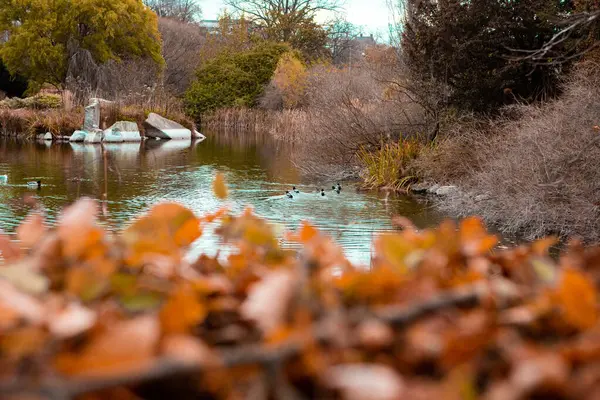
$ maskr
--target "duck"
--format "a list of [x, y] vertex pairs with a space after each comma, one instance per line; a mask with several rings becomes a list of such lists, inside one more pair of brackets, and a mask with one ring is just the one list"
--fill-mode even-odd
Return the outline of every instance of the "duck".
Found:
[[300, 194], [299, 189], [298, 191], [294, 185], [292, 189], [293, 191], [293, 192], [298, 194], [299, 192]]
[[339, 193], [342, 189], [342, 188], [340, 184], [338, 183], [337, 182], [337, 187], [336, 189]]
[[321, 190], [321, 194], [320, 192], [321, 196], [323, 196], [324, 198], [325, 194], [324, 190], [322, 187]]
[[0, 184], [7, 184], [8, 182], [8, 175], [0, 175]]
[[38, 181], [33, 181], [27, 182], [27, 187], [31, 188], [32, 189], [38, 189], [38, 190], [42, 188], [41, 180], [36, 180]]
[[286, 197], [292, 199], [293, 197], [293, 195], [288, 191], [284, 192], [286, 193]]
[[341, 189], [339, 187], [337, 188], [334, 186], [332, 186], [332, 190], [338, 194], [340, 194]]

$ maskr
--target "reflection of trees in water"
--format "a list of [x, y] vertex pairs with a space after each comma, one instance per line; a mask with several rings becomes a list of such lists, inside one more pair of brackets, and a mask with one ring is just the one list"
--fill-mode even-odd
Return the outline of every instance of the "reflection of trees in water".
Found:
[[292, 147], [289, 143], [275, 140], [269, 132], [253, 130], [225, 129], [208, 131], [206, 135], [210, 139], [207, 144], [220, 154], [226, 153], [227, 165], [233, 168], [242, 168], [259, 167], [266, 171], [268, 180], [291, 182], [299, 181], [297, 171], [290, 161], [291, 157]]

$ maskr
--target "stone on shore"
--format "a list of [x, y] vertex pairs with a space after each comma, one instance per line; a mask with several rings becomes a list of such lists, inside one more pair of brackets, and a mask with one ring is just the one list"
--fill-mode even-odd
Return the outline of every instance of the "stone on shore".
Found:
[[410, 186], [410, 190], [414, 193], [426, 193], [431, 185], [424, 183], [418, 183]]
[[142, 139], [136, 122], [126, 121], [118, 121], [109, 128], [104, 131], [104, 142], [111, 142], [115, 143], [120, 142], [140, 142]]
[[188, 129], [178, 123], [165, 118], [155, 113], [150, 113], [144, 124], [147, 138], [155, 138], [168, 140], [173, 139], [183, 139], [190, 140], [192, 136], [192, 132]]
[[71, 136], [69, 139], [70, 142], [84, 142], [87, 135], [87, 132], [80, 130], [76, 130]]
[[456, 192], [458, 189], [456, 186], [452, 185], [447, 185], [449, 186], [440, 186], [440, 187], [436, 189], [435, 194], [439, 196], [447, 196], [451, 194]]
[[103, 139], [104, 135], [103, 131], [99, 129], [95, 129], [87, 132], [84, 142], [87, 143], [101, 143]]
[[194, 130], [193, 134], [194, 138], [200, 141], [202, 141], [206, 139], [206, 136], [199, 132], [195, 130]]
[[100, 102], [93, 98], [89, 105], [85, 107], [84, 112], [84, 121], [82, 129], [84, 131], [90, 132], [94, 130], [99, 128], [100, 120]]

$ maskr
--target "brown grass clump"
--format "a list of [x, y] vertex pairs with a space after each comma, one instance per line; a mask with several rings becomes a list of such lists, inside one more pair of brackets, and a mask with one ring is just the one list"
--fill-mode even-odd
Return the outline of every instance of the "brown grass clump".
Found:
[[363, 185], [368, 188], [377, 188], [384, 187], [396, 190], [404, 190], [409, 188], [411, 184], [415, 182], [417, 178], [411, 172], [411, 162], [417, 157], [421, 150], [422, 146], [418, 140], [411, 139], [393, 143], [383, 143], [377, 151], [369, 151], [363, 148], [358, 153], [358, 157], [365, 168], [363, 179]]
[[[429, 159], [430, 177], [440, 181], [455, 179], [468, 195], [455, 196], [442, 203], [443, 207], [459, 215], [476, 214], [483, 216], [487, 221], [498, 225], [504, 232], [522, 234], [528, 238], [538, 237], [548, 233], [570, 236], [577, 235], [589, 240], [600, 240], [600, 78], [598, 66], [588, 64], [580, 69], [564, 86], [565, 92], [559, 100], [540, 106], [517, 106], [519, 117], [515, 119], [499, 119], [486, 124], [487, 130], [477, 127], [462, 135], [441, 142], [435, 157]], [[421, 159], [421, 170], [428, 169]], [[460, 173], [453, 176], [454, 169]]]
[[202, 126], [214, 131], [226, 130], [228, 131], [258, 133], [267, 133], [272, 137], [292, 142], [296, 141], [302, 137], [308, 123], [308, 114], [303, 110], [290, 110], [270, 111], [262, 109], [236, 108], [226, 108], [217, 110], [211, 114], [204, 117]]
[[71, 135], [75, 130], [80, 129], [83, 119], [83, 114], [82, 110], [76, 110], [68, 111], [61, 109], [42, 110], [20, 109], [16, 110], [6, 109], [0, 109], [0, 134], [7, 136], [19, 136], [25, 138], [32, 138], [38, 134], [42, 134], [49, 132], [56, 136]]

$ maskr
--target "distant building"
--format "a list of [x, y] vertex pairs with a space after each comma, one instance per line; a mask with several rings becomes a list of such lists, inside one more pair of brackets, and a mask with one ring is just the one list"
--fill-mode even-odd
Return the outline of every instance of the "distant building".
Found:
[[199, 22], [200, 26], [210, 32], [214, 32], [218, 30], [219, 26], [219, 21], [217, 20], [203, 20]]

